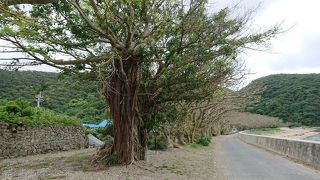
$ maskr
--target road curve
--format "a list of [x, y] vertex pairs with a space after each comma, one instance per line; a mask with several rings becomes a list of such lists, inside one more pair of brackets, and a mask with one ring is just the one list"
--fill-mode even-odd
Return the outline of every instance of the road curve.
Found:
[[236, 135], [231, 135], [229, 136], [222, 136], [215, 138], [216, 142], [215, 149], [215, 153], [218, 170], [229, 180], [320, 180], [320, 171], [315, 170], [310, 168], [294, 162], [282, 157], [245, 143], [238, 139]]

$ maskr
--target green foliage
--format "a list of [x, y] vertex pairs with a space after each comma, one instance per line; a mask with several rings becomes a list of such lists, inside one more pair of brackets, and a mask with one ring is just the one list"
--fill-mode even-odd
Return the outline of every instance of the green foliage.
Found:
[[303, 125], [299, 123], [293, 123], [291, 124], [287, 127], [292, 128], [301, 127]]
[[106, 131], [107, 127], [93, 128], [89, 128], [85, 127], [85, 133], [87, 134], [91, 134], [96, 137], [100, 140], [103, 141], [107, 140]]
[[[114, 86], [116, 78], [124, 76], [131, 79], [121, 79], [121, 83], [133, 81], [134, 87], [139, 87], [139, 103], [148, 106], [139, 108], [144, 119], [148, 120], [148, 126], [153, 126], [157, 123], [149, 123], [154, 120], [158, 121], [157, 113], [168, 111], [164, 114], [168, 117], [161, 116], [159, 121], [176, 118], [166, 118], [176, 114], [168, 108], [171, 104], [183, 101], [192, 101], [205, 98], [211, 94], [214, 87], [227, 84], [226, 79], [236, 79], [243, 72], [240, 67], [242, 63], [238, 61], [237, 56], [248, 47], [264, 46], [269, 39], [273, 37], [280, 31], [278, 26], [259, 32], [248, 31], [247, 21], [250, 17], [250, 13], [240, 16], [234, 16], [233, 8], [224, 8], [214, 12], [207, 12], [208, 1], [204, 0], [192, 1], [185, 4], [181, 1], [120, 1], [116, 0], [92, 2], [84, 1], [79, 2], [60, 0], [53, 4], [37, 5], [23, 10], [14, 8], [9, 8], [0, 15], [0, 38], [20, 41], [14, 44], [18, 50], [26, 51], [30, 55], [36, 58], [28, 63], [39, 64], [45, 63], [53, 66], [57, 66], [67, 72], [88, 73], [95, 79], [101, 74], [110, 86]], [[77, 61], [55, 61], [56, 55], [65, 54]], [[123, 66], [115, 66], [109, 62], [114, 58]], [[140, 69], [133, 77], [129, 74], [135, 71], [130, 69]], [[21, 65], [21, 61], [16, 61], [17, 65]], [[149, 119], [145, 114], [151, 114]], [[76, 116], [82, 118], [81, 114]]]
[[106, 165], [111, 165], [115, 163], [115, 155], [113, 154], [109, 156], [104, 160]]
[[40, 108], [35, 108], [31, 107], [29, 103], [26, 101], [20, 100], [16, 100], [18, 101], [8, 101], [7, 103], [0, 106], [0, 122], [2, 122], [12, 124], [26, 125], [30, 126], [51, 125], [59, 124], [62, 125], [75, 125], [79, 126], [80, 124], [80, 120], [76, 118], [63, 115], [55, 115], [52, 111], [45, 109]]
[[300, 124], [305, 125], [320, 125], [320, 74], [290, 74], [281, 74], [277, 75], [273, 75], [261, 78], [251, 83], [248, 87], [259, 86], [264, 86], [263, 90], [259, 91], [257, 95], [261, 96], [261, 101], [255, 104], [250, 105], [245, 109], [249, 112], [265, 115], [276, 117], [280, 118], [287, 122], [291, 122]]
[[206, 146], [201, 145], [199, 144], [194, 143], [190, 144], [190, 147], [194, 149], [201, 150], [205, 149], [208, 147]]
[[167, 138], [163, 135], [161, 135], [156, 137], [156, 141], [155, 142], [155, 137], [149, 138], [148, 141], [148, 148], [151, 150], [164, 150], [168, 148], [169, 144]]
[[[15, 100], [21, 97], [29, 102], [31, 102], [34, 107], [36, 104], [34, 96], [41, 90], [45, 100], [41, 104], [42, 107], [52, 110], [56, 113], [63, 114], [70, 116], [74, 116], [81, 119], [84, 123], [91, 122], [98, 122], [102, 119], [106, 119], [106, 105], [99, 93], [97, 83], [80, 79], [75, 76], [68, 76], [62, 77], [55, 73], [28, 71], [23, 71], [19, 72], [0, 70], [0, 99]], [[11, 109], [16, 107], [7, 107]], [[0, 105], [4, 103], [0, 101]]]
[[207, 137], [199, 137], [201, 138], [197, 139], [196, 144], [198, 144], [204, 146], [209, 146], [210, 142], [211, 144], [211, 139]]
[[[217, 86], [230, 84], [226, 81], [242, 76], [241, 62], [236, 58], [245, 49], [265, 45], [267, 41], [279, 32], [278, 26], [256, 33], [248, 29], [247, 21], [250, 17], [250, 13], [240, 16], [234, 16], [233, 8], [225, 8], [212, 13], [207, 11], [208, 1], [204, 0], [190, 1], [186, 3], [182, 1], [140, 1], [136, 0], [124, 1], [115, 0], [105, 1], [72, 1], [60, 0], [55, 3], [43, 5], [36, 5], [27, 10], [22, 10], [15, 8], [3, 8], [7, 11], [0, 13], [0, 24], [6, 27], [0, 26], [0, 38], [11, 42], [18, 50], [26, 52], [33, 60], [28, 61], [29, 64], [48, 64], [63, 69], [67, 72], [88, 73], [96, 80], [100, 76], [108, 88], [106, 94], [111, 102], [111, 111], [125, 113], [134, 109], [144, 122], [135, 124], [146, 124], [149, 129], [158, 124], [154, 121], [161, 122], [176, 119], [177, 111], [167, 108], [181, 102], [190, 102], [203, 99], [211, 95]], [[115, 122], [124, 125], [134, 120], [125, 121], [122, 116], [115, 116]], [[69, 60], [56, 60], [57, 55], [67, 55]], [[19, 58], [15, 58], [16, 66], [23, 66]], [[127, 117], [136, 117], [135, 113], [129, 113]], [[82, 103], [75, 102], [77, 108]]]

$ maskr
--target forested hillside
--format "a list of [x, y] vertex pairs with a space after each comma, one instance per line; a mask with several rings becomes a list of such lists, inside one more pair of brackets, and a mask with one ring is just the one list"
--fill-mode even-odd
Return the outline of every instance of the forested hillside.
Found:
[[261, 96], [261, 101], [253, 105], [248, 106], [246, 109], [249, 112], [276, 117], [277, 117], [289, 122], [294, 122], [299, 123], [305, 125], [320, 125], [320, 74], [281, 74], [277, 75], [272, 75], [255, 80], [244, 89], [250, 89], [260, 87], [261, 89], [257, 94]]
[[100, 120], [105, 118], [105, 112], [106, 106], [98, 92], [98, 86], [93, 82], [81, 80], [75, 80], [76, 78], [72, 78], [68, 75], [62, 76], [57, 73], [40, 72], [32, 71], [10, 71], [0, 70], [0, 99], [11, 100], [15, 100], [21, 98], [26, 100], [36, 105], [35, 97], [41, 90], [44, 100], [41, 105], [43, 107], [51, 110], [59, 114], [65, 114], [71, 116], [75, 116], [83, 120], [90, 121]]

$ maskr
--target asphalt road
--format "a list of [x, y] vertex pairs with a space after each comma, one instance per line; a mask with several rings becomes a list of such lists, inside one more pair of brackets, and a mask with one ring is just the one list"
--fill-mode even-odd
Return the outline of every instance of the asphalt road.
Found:
[[216, 160], [218, 169], [227, 179], [234, 180], [320, 180], [320, 171], [318, 171], [300, 164], [296, 163], [278, 155], [271, 153], [251, 145], [245, 143], [238, 139], [236, 135], [232, 135], [228, 136], [221, 136], [216, 139]]

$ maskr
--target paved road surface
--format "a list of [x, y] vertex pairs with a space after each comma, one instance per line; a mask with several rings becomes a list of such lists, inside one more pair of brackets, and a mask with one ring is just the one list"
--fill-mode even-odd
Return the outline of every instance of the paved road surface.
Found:
[[228, 136], [221, 136], [216, 139], [216, 159], [218, 168], [221, 173], [225, 175], [227, 179], [234, 180], [320, 180], [320, 171], [315, 170], [297, 163], [291, 161], [282, 157], [245, 143], [239, 140], [236, 135], [232, 135]]

